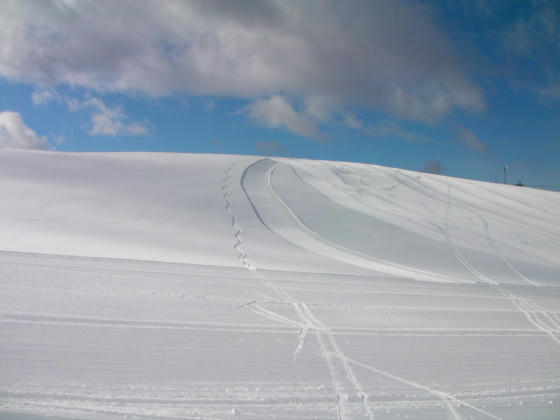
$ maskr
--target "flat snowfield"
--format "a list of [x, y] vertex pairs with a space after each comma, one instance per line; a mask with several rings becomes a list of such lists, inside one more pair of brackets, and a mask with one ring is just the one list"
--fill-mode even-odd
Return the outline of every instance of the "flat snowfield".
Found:
[[445, 177], [364, 164], [237, 156], [134, 153], [82, 153], [30, 152], [1, 150], [0, 161], [0, 418], [5, 419], [331, 419], [336, 420], [431, 419], [560, 419], [560, 193]]

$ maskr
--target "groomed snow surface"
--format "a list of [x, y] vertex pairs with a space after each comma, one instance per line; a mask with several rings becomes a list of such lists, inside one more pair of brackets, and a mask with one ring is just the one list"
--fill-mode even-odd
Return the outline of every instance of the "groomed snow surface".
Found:
[[252, 419], [560, 419], [560, 193], [452, 178], [364, 164], [236, 156], [138, 153], [74, 154], [2, 150], [0, 156], [0, 418], [7, 419]]

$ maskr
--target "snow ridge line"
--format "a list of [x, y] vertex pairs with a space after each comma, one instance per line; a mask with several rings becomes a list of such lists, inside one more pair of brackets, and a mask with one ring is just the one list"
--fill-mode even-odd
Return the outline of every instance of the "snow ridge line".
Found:
[[[74, 404], [70, 404], [63, 402], [40, 402], [28, 400], [24, 402], [26, 409], [24, 413], [17, 411], [17, 414], [29, 414], [37, 416], [44, 416], [44, 413], [56, 409], [63, 410], [63, 413], [71, 410], [95, 416], [94, 418], [115, 418], [115, 415], [127, 417], [130, 414], [130, 417], [134, 418], [152, 420], [154, 419], [154, 414], [127, 413], [121, 410], [116, 410], [110, 411], [108, 409], [84, 407], [84, 406], [79, 407]], [[0, 402], [0, 409], [4, 413], [10, 409], [10, 403]], [[181, 420], [199, 420], [200, 416], [192, 417], [181, 416]], [[167, 417], [157, 416], [158, 419], [165, 420], [171, 420], [177, 417]], [[92, 418], [90, 416], [81, 418]], [[27, 407], [31, 408], [30, 413]]]
[[[74, 325], [113, 328], [164, 329], [183, 330], [218, 331], [223, 331], [288, 333], [293, 331], [293, 327], [303, 329], [305, 325], [284, 317], [281, 321], [286, 323], [289, 328], [280, 327], [276, 328], [266, 327], [256, 327], [252, 325], [242, 324], [179, 323], [169, 322], [140, 321], [125, 319], [53, 317], [47, 315], [35, 316], [17, 313], [0, 313], [0, 323], [17, 323], [55, 325]], [[390, 329], [359, 329], [336, 328], [330, 329], [333, 334], [386, 336], [466, 336], [534, 336], [542, 333], [533, 329], [519, 330], [465, 329]], [[554, 329], [554, 333], [560, 333], [560, 320], [556, 314], [548, 312], [550, 323], [555, 322], [558, 328]], [[247, 307], [256, 304], [255, 300], [247, 303], [242, 307]], [[273, 316], [277, 316], [275, 312], [269, 311]], [[531, 308], [531, 312], [539, 312]], [[275, 321], [281, 320], [276, 317]]]
[[[298, 342], [293, 355], [294, 361], [303, 348], [309, 329], [315, 333], [323, 357], [327, 364], [332, 384], [336, 393], [336, 407], [338, 420], [356, 420], [366, 418], [374, 420], [374, 416], [368, 404], [367, 398], [348, 364], [338, 362], [330, 355], [334, 353], [345, 356], [338, 347], [329, 329], [315, 318], [305, 303], [300, 302], [283, 289], [275, 284], [255, 268], [245, 251], [242, 251], [242, 257], [243, 265], [259, 280], [273, 290], [280, 300], [291, 304], [300, 320], [297, 324], [300, 328], [298, 334]], [[229, 197], [230, 168], [226, 173], [223, 190], [228, 193], [223, 196], [227, 203], [226, 208], [232, 217], [232, 224], [236, 229], [236, 241], [241, 240], [242, 229], [237, 223], [237, 217], [231, 207]], [[270, 161], [270, 159], [262, 159], [245, 168], [241, 180], [241, 185], [257, 217], [266, 226], [243, 184], [247, 172], [250, 167], [261, 162]], [[354, 402], [350, 400], [350, 396], [342, 383], [346, 380], [353, 387], [360, 398], [360, 408], [358, 414]], [[286, 322], [287, 318], [270, 311], [263, 312], [261, 307], [254, 301], [247, 303], [246, 307], [258, 308], [258, 315], [272, 315], [281, 318]], [[278, 164], [277, 162], [267, 169], [265, 175], [265, 183], [270, 188], [270, 175]], [[327, 345], [323, 339], [323, 335], [327, 335], [329, 339]], [[343, 371], [342, 377], [338, 371]], [[336, 364], [342, 364], [342, 368]]]
[[[34, 392], [16, 391], [5, 389], [0, 389], [0, 408], [6, 399], [18, 399], [26, 402], [32, 399], [41, 400], [46, 402], [53, 401], [75, 402], [106, 403], [113, 403], [168, 404], [200, 404], [201, 399], [194, 396], [178, 396], [174, 393], [154, 397], [130, 394], [114, 394], [110, 396], [104, 393], [99, 393], [61, 392], [44, 392], [38, 391]], [[242, 405], [248, 407], [265, 403], [277, 405], [283, 405], [294, 402], [300, 404], [312, 404], [328, 402], [328, 398], [321, 395], [311, 395], [307, 396], [301, 392], [287, 397], [281, 396], [275, 397], [270, 394], [275, 391], [269, 391], [263, 399], [251, 398], [240, 400], [233, 395], [229, 397], [203, 398], [204, 404]], [[166, 417], [152, 414], [157, 417], [149, 417], [153, 419], [184, 420], [185, 416], [177, 417]], [[61, 416], [56, 419], [63, 419]], [[3, 416], [6, 412], [1, 412]], [[132, 418], [137, 418], [134, 414]], [[213, 392], [214, 388], [209, 390]], [[81, 408], [73, 407], [79, 410]], [[196, 417], [197, 420], [202, 417]]]
[[[0, 313], [0, 323], [14, 323], [48, 325], [63, 325], [92, 327], [115, 328], [123, 328], [173, 330], [217, 331], [232, 332], [256, 332], [260, 333], [273, 332], [282, 332], [286, 333], [292, 331], [284, 328], [256, 327], [251, 325], [241, 324], [221, 324], [199, 323], [179, 323], [171, 322], [141, 321], [125, 319], [80, 318], [60, 317], [45, 315], [41, 317], [23, 314], [18, 314]], [[290, 322], [286, 322], [291, 328], [298, 325]]]
[[[556, 336], [557, 332], [555, 329], [559, 327], [559, 323], [555, 322], [555, 316], [548, 313], [546, 309], [535, 303], [531, 299], [518, 297], [512, 293], [505, 290], [496, 282], [490, 279], [482, 274], [468, 263], [456, 248], [451, 240], [448, 222], [451, 205], [451, 195], [450, 190], [449, 177], [446, 177], [447, 183], [447, 193], [448, 199], [446, 208], [445, 225], [445, 232], [448, 243], [452, 251], [455, 249], [458, 253], [452, 252], [465, 267], [481, 280], [487, 284], [503, 296], [509, 299], [518, 310], [523, 313], [527, 320], [536, 328], [549, 336], [556, 344], [560, 345], [560, 338]], [[544, 321], [537, 316], [540, 314], [546, 318], [548, 322]], [[473, 211], [477, 216], [482, 217], [479, 214]], [[551, 329], [549, 323], [553, 325]]]

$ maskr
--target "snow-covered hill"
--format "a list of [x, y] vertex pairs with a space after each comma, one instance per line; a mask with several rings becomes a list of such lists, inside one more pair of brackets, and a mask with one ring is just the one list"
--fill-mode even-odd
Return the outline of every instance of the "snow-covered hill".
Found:
[[560, 197], [558, 193], [451, 178], [365, 164], [218, 155], [126, 153], [82, 154], [1, 150], [0, 163], [0, 418], [31, 419], [47, 415], [55, 418], [332, 419], [559, 419], [560, 413]]

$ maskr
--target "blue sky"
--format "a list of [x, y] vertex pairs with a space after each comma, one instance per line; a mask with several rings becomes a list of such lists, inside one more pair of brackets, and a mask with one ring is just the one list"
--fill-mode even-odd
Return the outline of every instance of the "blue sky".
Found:
[[255, 154], [364, 162], [420, 170], [431, 160], [440, 160], [446, 174], [490, 181], [503, 179], [503, 164], [510, 165], [510, 182], [521, 180], [528, 185], [560, 185], [560, 3], [553, 1], [372, 1], [302, 1], [259, 0], [228, 2], [213, 0], [184, 2], [166, 1], [7, 1], [0, 19], [0, 146], [68, 151], [147, 151]]

